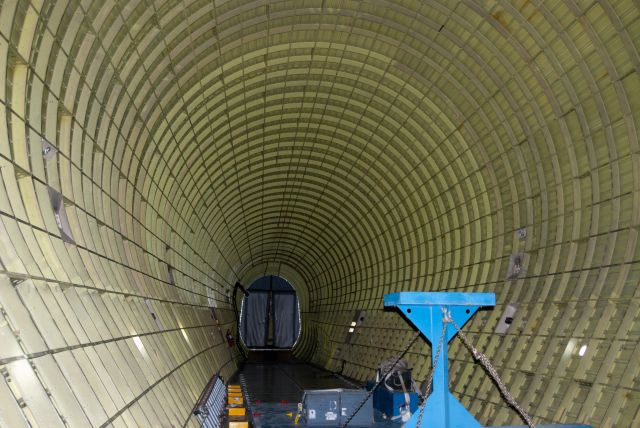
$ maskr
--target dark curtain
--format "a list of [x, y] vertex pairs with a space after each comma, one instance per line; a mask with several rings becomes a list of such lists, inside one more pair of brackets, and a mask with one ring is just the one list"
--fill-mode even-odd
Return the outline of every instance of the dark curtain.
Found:
[[274, 346], [280, 348], [289, 348], [293, 346], [297, 336], [298, 327], [299, 321], [298, 322], [297, 299], [295, 293], [273, 293], [273, 300], [274, 330]]
[[244, 305], [241, 321], [244, 341], [247, 347], [262, 347], [266, 345], [267, 339], [268, 317], [268, 293], [253, 292], [244, 299]]

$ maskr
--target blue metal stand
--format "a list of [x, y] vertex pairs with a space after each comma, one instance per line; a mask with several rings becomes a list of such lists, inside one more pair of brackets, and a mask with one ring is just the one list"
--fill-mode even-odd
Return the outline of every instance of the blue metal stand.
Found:
[[[436, 367], [433, 378], [432, 392], [427, 401], [422, 419], [429, 428], [474, 428], [482, 426], [462, 405], [451, 393], [448, 386], [448, 343], [458, 333], [451, 324], [446, 324], [446, 330], [438, 362], [435, 361], [436, 348], [445, 326], [443, 319], [443, 309], [447, 310], [451, 317], [460, 328], [471, 318], [481, 306], [495, 306], [495, 293], [419, 292], [403, 292], [385, 295], [384, 300], [385, 307], [396, 307], [400, 309], [404, 316], [422, 332], [432, 345], [432, 364]], [[403, 427], [407, 428], [416, 428], [419, 412], [415, 412], [410, 419]]]
[[[433, 378], [432, 394], [428, 397], [421, 421], [430, 428], [477, 428], [482, 426], [450, 392], [448, 386], [448, 344], [458, 332], [449, 322], [445, 325], [443, 318], [444, 312], [461, 328], [475, 313], [482, 306], [495, 306], [495, 293], [423, 292], [402, 292], [384, 295], [384, 307], [397, 307], [410, 322], [416, 326], [432, 345], [432, 365], [436, 367]], [[538, 428], [592, 428], [586, 425], [537, 425]], [[403, 428], [416, 428], [419, 415], [419, 411], [414, 413]], [[446, 328], [438, 362], [435, 361], [436, 350], [444, 328]], [[517, 427], [501, 427], [505, 428], [519, 428]]]

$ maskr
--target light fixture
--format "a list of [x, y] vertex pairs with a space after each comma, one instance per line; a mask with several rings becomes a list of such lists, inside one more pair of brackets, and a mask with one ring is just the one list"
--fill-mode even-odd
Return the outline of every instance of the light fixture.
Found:
[[351, 327], [355, 327], [356, 326], [356, 322], [354, 321], [351, 322]]
[[579, 350], [578, 353], [579, 356], [581, 357], [585, 355], [587, 349], [587, 345], [582, 345]]
[[350, 328], [349, 328], [348, 332], [351, 333], [355, 332], [354, 331], [354, 328], [352, 327]]

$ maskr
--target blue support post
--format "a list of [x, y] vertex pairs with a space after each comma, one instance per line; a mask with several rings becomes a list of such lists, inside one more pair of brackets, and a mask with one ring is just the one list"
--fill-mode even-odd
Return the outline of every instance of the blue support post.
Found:
[[[432, 365], [436, 367], [433, 378], [432, 392], [427, 400], [422, 419], [424, 426], [431, 428], [477, 428], [482, 426], [451, 393], [448, 386], [448, 344], [458, 333], [451, 323], [445, 323], [443, 319], [445, 313], [461, 328], [475, 313], [481, 307], [495, 306], [495, 293], [425, 292], [402, 292], [384, 295], [384, 307], [397, 307], [410, 322], [418, 328], [431, 344], [432, 348]], [[572, 425], [537, 425], [537, 428], [591, 428], [590, 426], [578, 424]], [[417, 410], [402, 428], [416, 428], [419, 415]], [[438, 344], [444, 328], [446, 328], [445, 333], [438, 361], [435, 360]], [[510, 426], [501, 428], [517, 428], [521, 427]]]
[[[450, 323], [445, 324], [443, 320], [444, 309], [460, 328], [471, 318], [481, 306], [495, 306], [495, 293], [406, 292], [384, 295], [384, 307], [397, 307], [410, 322], [414, 324], [429, 341], [432, 347], [432, 365], [436, 367], [433, 378], [432, 392], [427, 400], [422, 419], [426, 426], [433, 428], [474, 428], [482, 426], [462, 405], [451, 393], [448, 386], [448, 343], [458, 333]], [[419, 411], [413, 414], [411, 418], [403, 427], [407, 428], [416, 428]], [[439, 361], [435, 361], [437, 347], [444, 328], [446, 329], [439, 357]]]

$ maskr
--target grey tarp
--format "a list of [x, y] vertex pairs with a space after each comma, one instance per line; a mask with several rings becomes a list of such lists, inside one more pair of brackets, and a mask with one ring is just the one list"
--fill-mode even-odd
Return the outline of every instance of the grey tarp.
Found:
[[247, 347], [260, 347], [265, 346], [267, 339], [267, 320], [268, 300], [269, 296], [268, 293], [252, 293], [244, 299], [244, 304], [242, 322], [243, 339]]
[[299, 320], [298, 322], [297, 298], [295, 293], [274, 293], [273, 298], [274, 302], [274, 346], [280, 348], [288, 348], [293, 346], [297, 337]]

